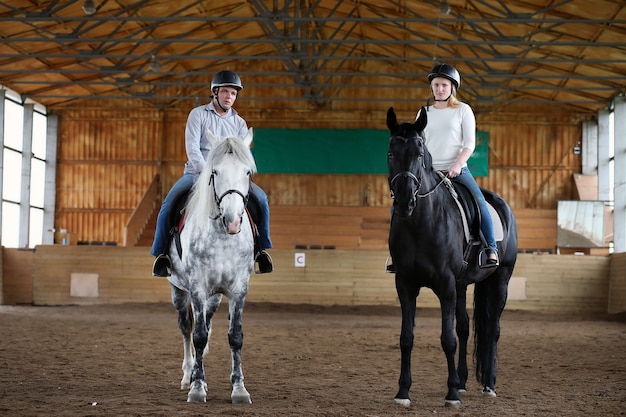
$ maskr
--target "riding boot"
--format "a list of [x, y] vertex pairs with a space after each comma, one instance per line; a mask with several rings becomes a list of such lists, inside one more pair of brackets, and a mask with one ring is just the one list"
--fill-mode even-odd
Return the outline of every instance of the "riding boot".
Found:
[[264, 250], [260, 250], [255, 257], [255, 262], [258, 263], [258, 268], [255, 272], [258, 274], [271, 273], [273, 270], [273, 264], [272, 259], [268, 252]]
[[171, 270], [172, 268], [171, 261], [168, 255], [164, 254], [159, 254], [156, 258], [153, 264], [152, 275], [156, 277], [167, 277], [171, 276]]

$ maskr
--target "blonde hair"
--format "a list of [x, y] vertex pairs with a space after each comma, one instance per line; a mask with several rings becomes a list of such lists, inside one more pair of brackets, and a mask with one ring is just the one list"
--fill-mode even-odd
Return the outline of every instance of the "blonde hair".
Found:
[[459, 100], [456, 98], [455, 91], [455, 90], [454, 87], [451, 95], [448, 101], [448, 106], [452, 108], [457, 108], [460, 104]]

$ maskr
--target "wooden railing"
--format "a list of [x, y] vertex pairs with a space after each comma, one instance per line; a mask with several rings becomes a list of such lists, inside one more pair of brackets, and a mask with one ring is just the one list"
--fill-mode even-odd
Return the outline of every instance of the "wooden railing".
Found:
[[383, 250], [387, 248], [387, 242], [389, 227], [389, 216], [391, 210], [387, 207], [347, 206], [271, 206], [271, 232], [274, 248], [281, 249], [370, 249]]
[[[274, 248], [279, 249], [343, 249], [348, 250], [359, 249], [386, 250], [387, 246], [390, 221], [390, 207], [338, 206], [271, 206], [271, 232]], [[518, 225], [518, 248], [520, 252], [531, 253], [555, 253], [557, 238], [557, 221], [556, 210], [521, 209], [515, 211]]]
[[133, 212], [126, 225], [124, 231], [124, 246], [135, 246], [141, 235], [149, 219], [156, 207], [156, 203], [158, 195], [159, 185], [159, 175], [157, 174], [142, 197], [138, 205]]

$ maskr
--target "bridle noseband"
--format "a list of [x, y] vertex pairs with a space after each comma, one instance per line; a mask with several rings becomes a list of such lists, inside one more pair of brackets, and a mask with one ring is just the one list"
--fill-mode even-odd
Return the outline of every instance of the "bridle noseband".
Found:
[[400, 178], [407, 178], [412, 180], [416, 185], [415, 191], [413, 193], [413, 199], [419, 196], [418, 192], [421, 187], [421, 175], [419, 178], [415, 175], [409, 171], [401, 171], [393, 177], [390, 183], [390, 190], [391, 198], [395, 198], [395, 186], [397, 182]]
[[213, 192], [216, 203], [219, 210], [219, 214], [215, 217], [211, 217], [212, 221], [223, 217], [223, 211], [221, 207], [221, 202], [227, 195], [232, 194], [237, 194], [242, 197], [243, 203], [246, 208], [248, 200], [250, 195], [245, 195], [240, 191], [235, 189], [231, 189], [227, 190], [218, 197], [215, 186], [215, 182], [214, 178], [215, 176], [215, 172], [212, 172], [209, 181], [209, 186], [213, 185]]

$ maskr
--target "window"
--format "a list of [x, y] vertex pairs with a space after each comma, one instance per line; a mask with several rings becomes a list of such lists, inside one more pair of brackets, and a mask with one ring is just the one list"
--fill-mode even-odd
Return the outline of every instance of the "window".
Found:
[[[0, 115], [3, 119], [3, 146], [2, 150], [3, 168], [2, 176], [1, 235], [1, 244], [6, 247], [27, 247], [32, 248], [43, 243], [46, 159], [46, 146], [47, 118], [40, 106], [24, 106], [19, 103], [19, 97], [8, 90], [1, 90], [4, 112]], [[32, 120], [32, 137], [24, 138], [24, 120]], [[24, 196], [28, 196], [28, 206], [22, 209], [27, 211], [23, 213], [20, 205]], [[24, 191], [23, 177], [28, 179], [28, 188]], [[30, 155], [24, 155], [24, 148], [32, 150]], [[23, 170], [27, 168], [30, 164], [30, 172], [24, 175]], [[30, 114], [31, 109], [36, 109]]]

